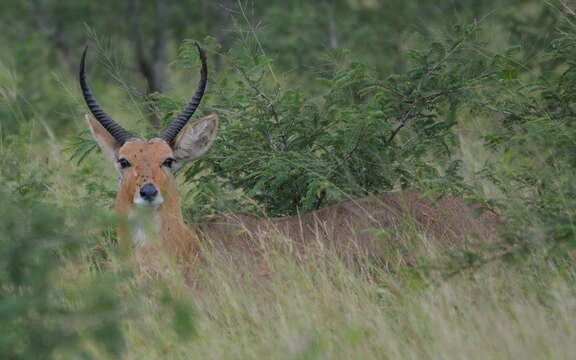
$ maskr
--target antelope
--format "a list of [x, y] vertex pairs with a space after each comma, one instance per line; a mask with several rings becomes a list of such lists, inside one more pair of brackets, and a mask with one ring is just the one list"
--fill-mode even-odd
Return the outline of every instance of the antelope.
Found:
[[108, 115], [97, 102], [86, 80], [85, 67], [87, 48], [83, 52], [80, 65], [79, 79], [83, 97], [90, 111], [86, 116], [91, 133], [103, 152], [114, 164], [120, 176], [120, 184], [115, 203], [116, 210], [123, 218], [131, 220], [118, 225], [118, 244], [121, 249], [133, 249], [149, 262], [161, 252], [167, 253], [181, 264], [197, 253], [202, 240], [207, 238], [220, 243], [227, 249], [245, 249], [252, 255], [260, 250], [253, 240], [255, 236], [264, 242], [272, 240], [273, 234], [279, 234], [288, 239], [294, 251], [301, 251], [315, 244], [334, 249], [342, 258], [351, 259], [360, 254], [384, 261], [390, 243], [378, 238], [373, 230], [378, 228], [393, 238], [394, 232], [408, 221], [422, 231], [449, 244], [458, 242], [475, 233], [484, 239], [497, 239], [496, 228], [499, 222], [495, 214], [486, 213], [475, 219], [470, 218], [472, 209], [466, 206], [463, 199], [446, 196], [438, 201], [423, 198], [418, 190], [386, 193], [378, 196], [344, 202], [303, 215], [283, 218], [261, 218], [245, 214], [221, 214], [204, 223], [187, 225], [183, 217], [174, 172], [183, 164], [206, 153], [215, 140], [218, 127], [218, 115], [211, 115], [188, 123], [200, 103], [206, 88], [208, 73], [206, 54], [200, 46], [196, 44], [201, 62], [200, 81], [192, 99], [158, 136], [149, 140], [137, 138], [123, 128]]

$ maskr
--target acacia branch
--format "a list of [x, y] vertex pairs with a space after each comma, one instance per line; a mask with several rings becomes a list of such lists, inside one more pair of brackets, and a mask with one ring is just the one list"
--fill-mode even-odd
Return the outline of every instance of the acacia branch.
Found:
[[413, 105], [412, 107], [404, 113], [401, 119], [399, 124], [389, 137], [385, 142], [385, 145], [389, 145], [396, 136], [400, 131], [406, 124], [408, 120], [414, 117], [413, 111], [416, 104], [420, 101], [431, 101], [435, 99], [440, 96], [450, 92], [454, 92], [454, 90], [450, 91], [442, 92], [435, 92], [420, 98], [412, 99], [405, 101]]
[[[260, 90], [256, 84], [253, 80], [249, 78], [248, 74], [243, 69], [236, 65], [234, 65], [250, 88], [252, 88], [256, 94], [264, 100], [267, 104], [267, 108], [273, 116], [275, 123], [280, 128], [280, 118], [275, 106], [273, 100]], [[280, 137], [284, 152], [288, 149], [287, 139], [287, 135], [285, 131], [281, 130]]]
[[405, 112], [401, 119], [400, 123], [385, 142], [385, 145], [389, 145], [402, 128], [406, 125], [407, 121], [411, 118], [411, 114], [413, 109], [410, 109]]

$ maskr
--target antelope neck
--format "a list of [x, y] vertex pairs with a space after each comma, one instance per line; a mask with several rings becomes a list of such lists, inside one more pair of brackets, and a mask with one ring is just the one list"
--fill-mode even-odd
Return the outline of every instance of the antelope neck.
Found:
[[185, 224], [180, 205], [180, 200], [179, 195], [166, 193], [166, 200], [162, 205], [155, 207], [141, 207], [135, 206], [127, 207], [121, 206], [127, 203], [120, 196], [117, 200], [117, 211], [127, 219], [127, 223], [119, 225], [118, 232], [118, 240], [121, 248], [126, 249], [133, 246], [136, 249], [156, 249], [160, 248], [173, 254], [176, 258], [183, 259], [187, 257], [196, 249], [199, 239], [196, 232]]
[[128, 216], [129, 222], [129, 233], [133, 245], [137, 247], [143, 246], [159, 238], [162, 232], [162, 219], [158, 207], [148, 206], [134, 206]]

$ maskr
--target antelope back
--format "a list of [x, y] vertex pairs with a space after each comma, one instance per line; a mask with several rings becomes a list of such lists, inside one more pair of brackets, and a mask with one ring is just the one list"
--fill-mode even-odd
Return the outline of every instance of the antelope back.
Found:
[[414, 254], [409, 251], [414, 242], [422, 245], [443, 248], [477, 241], [484, 242], [492, 242], [498, 239], [497, 228], [500, 221], [494, 213], [486, 212], [478, 218], [472, 218], [473, 207], [468, 207], [462, 199], [447, 196], [437, 201], [421, 197], [420, 190], [387, 193], [373, 197], [339, 203], [304, 215], [271, 219], [264, 219], [245, 214], [224, 214], [218, 215], [206, 222], [197, 225], [198, 229], [217, 245], [235, 253], [253, 255], [259, 253], [269, 245], [280, 242], [282, 246], [292, 252], [308, 257], [314, 254], [315, 249], [330, 249], [346, 263], [354, 264], [361, 258], [367, 258], [385, 267], [392, 262], [400, 260], [411, 264], [414, 260]]

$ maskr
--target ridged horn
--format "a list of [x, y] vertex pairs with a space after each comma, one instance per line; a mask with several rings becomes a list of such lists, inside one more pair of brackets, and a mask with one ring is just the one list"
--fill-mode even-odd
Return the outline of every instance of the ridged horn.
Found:
[[201, 78], [197, 89], [193, 97], [180, 114], [174, 119], [170, 123], [166, 128], [158, 137], [162, 139], [171, 145], [176, 138], [178, 134], [186, 124], [197, 108], [203, 96], [207, 82], [208, 70], [207, 66], [206, 55], [204, 51], [197, 42], [195, 44], [198, 50], [202, 65], [201, 70]]
[[91, 112], [98, 121], [118, 142], [120, 146], [130, 139], [135, 137], [132, 135], [113, 120], [111, 118], [101, 107], [96, 100], [86, 80], [85, 67], [85, 60], [88, 48], [87, 46], [83, 52], [80, 65], [79, 79], [84, 99]]

